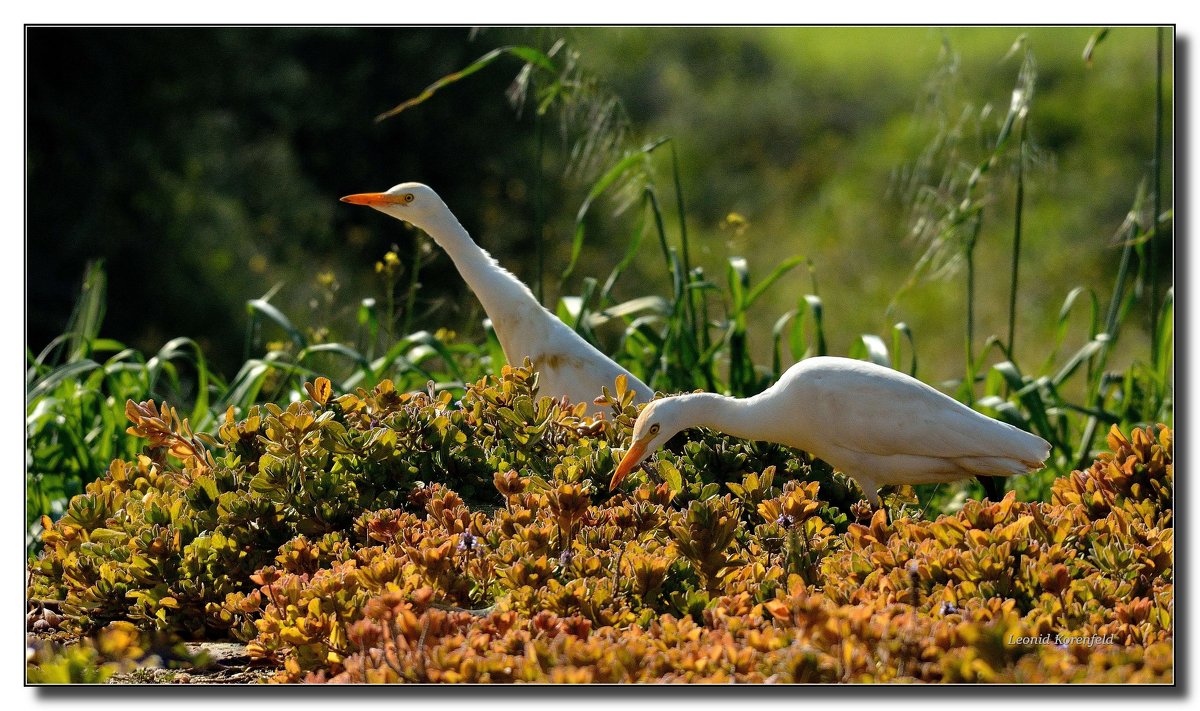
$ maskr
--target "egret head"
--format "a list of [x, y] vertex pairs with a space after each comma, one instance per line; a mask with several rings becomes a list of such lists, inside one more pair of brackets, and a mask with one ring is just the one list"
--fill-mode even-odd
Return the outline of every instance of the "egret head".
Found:
[[361, 205], [366, 205], [401, 220], [423, 229], [432, 217], [444, 213], [446, 206], [436, 193], [429, 187], [420, 183], [410, 182], [396, 185], [384, 192], [355, 194], [342, 197], [340, 201]]
[[615, 489], [633, 469], [680, 431], [690, 426], [683, 417], [681, 398], [670, 397], [651, 402], [644, 407], [634, 425], [631, 445], [616, 469], [610, 483], [610, 490]]

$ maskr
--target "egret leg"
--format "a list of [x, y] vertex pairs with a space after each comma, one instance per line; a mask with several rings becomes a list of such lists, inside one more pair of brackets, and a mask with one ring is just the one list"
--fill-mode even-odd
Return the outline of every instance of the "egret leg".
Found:
[[[875, 482], [861, 477], [856, 477], [850, 474], [850, 478], [854, 480], [859, 485], [863, 492], [865, 501], [870, 505], [873, 511], [884, 509], [882, 500], [878, 492], [879, 487]], [[885, 511], [885, 516], [891, 517]]]
[[977, 476], [976, 478], [982, 486], [985, 492], [985, 497], [992, 502], [998, 502], [1002, 500], [1005, 492], [1005, 483], [1002, 477], [982, 476]]

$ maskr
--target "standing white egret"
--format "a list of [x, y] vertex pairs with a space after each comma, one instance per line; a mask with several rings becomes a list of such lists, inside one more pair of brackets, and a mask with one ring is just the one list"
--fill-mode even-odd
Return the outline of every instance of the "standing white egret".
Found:
[[638, 379], [589, 343], [541, 305], [528, 288], [514, 275], [501, 267], [487, 252], [477, 245], [438, 195], [428, 186], [418, 183], [401, 183], [384, 192], [355, 194], [340, 198], [344, 202], [368, 206], [423, 230], [446, 251], [490, 318], [505, 355], [510, 363], [519, 364], [528, 356], [539, 375], [539, 393], [557, 398], [565, 396], [573, 403], [586, 402], [590, 414], [600, 410], [593, 403], [604, 385], [613, 388], [616, 377], [623, 374], [640, 401], [650, 400], [654, 392]]
[[633, 468], [680, 430], [700, 425], [745, 439], [768, 441], [807, 451], [855, 480], [871, 503], [880, 507], [879, 487], [887, 485], [949, 482], [971, 476], [1010, 476], [1040, 469], [1050, 450], [1049, 443], [1035, 435], [983, 415], [931, 387], [900, 372], [868, 362], [836, 357], [816, 357], [794, 364], [776, 384], [756, 396], [740, 399], [709, 393], [683, 394], [648, 403], [635, 422], [631, 445], [614, 474], [609, 488], [615, 488]]

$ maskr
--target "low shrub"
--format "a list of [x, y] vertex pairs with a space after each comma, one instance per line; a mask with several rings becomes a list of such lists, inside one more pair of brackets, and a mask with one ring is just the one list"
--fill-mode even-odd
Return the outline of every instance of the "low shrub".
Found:
[[1000, 502], [967, 502], [957, 513], [928, 520], [902, 503], [871, 513], [852, 483], [793, 450], [694, 431], [630, 478], [633, 488], [611, 494], [606, 489], [636, 411], [623, 387], [607, 395], [610, 415], [602, 424], [582, 419], [582, 409], [536, 396], [536, 377], [526, 368], [505, 368], [501, 377], [471, 384], [464, 397], [398, 392], [388, 383], [335, 398], [324, 378], [308, 385], [308, 400], [253, 410], [241, 421], [229, 415], [215, 438], [193, 433], [170, 407], [129, 403], [130, 430], [148, 442], [136, 460], [115, 462], [43, 532], [44, 551], [31, 565], [31, 596], [59, 602], [65, 628], [85, 635], [122, 620], [162, 633], [245, 641], [252, 660], [278, 669], [275, 681], [615, 681], [1171, 681], [1173, 672], [1173, 443], [1170, 429], [1109, 432], [1109, 451], [1089, 468], [1055, 481], [1050, 502], [1019, 502], [1012, 491]]

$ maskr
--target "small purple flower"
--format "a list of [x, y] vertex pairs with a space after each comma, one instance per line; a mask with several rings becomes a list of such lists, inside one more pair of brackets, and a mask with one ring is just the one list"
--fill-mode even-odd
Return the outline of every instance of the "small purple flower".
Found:
[[793, 517], [785, 513], [780, 515], [775, 521], [775, 524], [784, 528], [790, 528], [796, 523]]
[[955, 614], [959, 612], [959, 608], [958, 608], [952, 603], [948, 601], [943, 601], [939, 609], [941, 615]]
[[464, 532], [460, 537], [459, 541], [457, 546], [459, 550], [466, 551], [472, 551], [477, 543], [477, 537], [468, 532]]
[[560, 565], [564, 567], [569, 566], [572, 561], [574, 557], [573, 551], [569, 549], [564, 549], [559, 557], [559, 561]]

